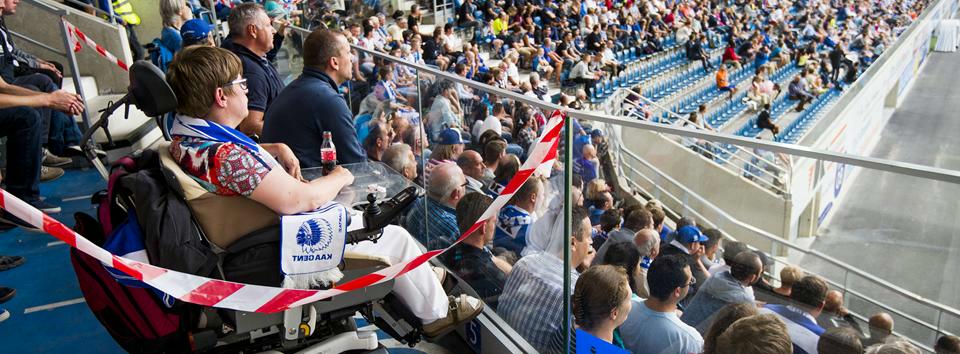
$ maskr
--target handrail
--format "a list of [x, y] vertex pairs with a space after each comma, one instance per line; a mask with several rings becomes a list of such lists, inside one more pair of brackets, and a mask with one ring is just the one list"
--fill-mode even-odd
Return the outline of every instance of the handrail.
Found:
[[36, 6], [42, 10], [52, 14], [60, 16], [64, 16], [74, 11], [70, 9], [63, 9], [55, 7], [41, 0], [22, 0]]
[[[402, 64], [420, 71], [473, 88], [521, 102], [543, 109], [564, 111], [571, 117], [630, 127], [664, 133], [721, 142], [834, 162], [956, 184], [960, 184], [960, 171], [946, 169], [878, 158], [852, 155], [808, 147], [748, 138], [726, 134], [699, 130], [693, 130], [643, 121], [626, 119], [572, 109], [460, 77], [456, 75], [380, 52], [372, 51], [351, 44], [351, 49], [390, 61]], [[878, 283], [883, 287], [908, 298], [928, 305], [938, 310], [960, 317], [960, 310], [939, 303], [921, 296], [871, 275], [848, 264], [815, 250], [811, 250], [785, 240], [765, 231], [744, 223], [698, 195], [692, 194], [706, 205], [719, 211], [722, 217], [762, 236], [767, 239], [784, 245], [792, 249], [821, 258], [838, 267], [850, 269], [852, 273]], [[294, 30], [307, 34], [311, 32], [298, 26], [290, 26]], [[636, 157], [631, 151], [623, 149], [627, 154]], [[670, 176], [664, 176], [677, 184]]]
[[746, 223], [734, 217], [719, 207], [689, 189], [628, 149], [622, 149], [624, 154], [657, 173], [660, 177], [676, 186], [705, 206], [716, 212], [721, 217], [727, 221], [761, 236], [767, 240], [787, 247], [805, 254], [812, 255], [844, 270], [873, 282], [882, 287], [910, 299], [930, 306], [935, 309], [960, 317], [960, 311], [954, 308], [923, 297], [877, 277], [860, 269], [818, 251], [801, 246]]
[[26, 41], [32, 44], [62, 56], [66, 56], [66, 53], [62, 51], [40, 42], [31, 38], [27, 36], [11, 30], [7, 31], [16, 37]]
[[[104, 10], [94, 5], [89, 4], [76, 0], [65, 0], [65, 1], [76, 5], [83, 6], [88, 9], [92, 9], [96, 14], [101, 15], [107, 16], [107, 19], [112, 18], [110, 12]], [[112, 7], [112, 2], [111, 5]]]
[[[851, 294], [870, 303], [884, 310], [937, 333], [948, 333], [948, 332], [916, 317], [872, 298], [858, 291], [851, 289], [845, 284], [827, 278], [823, 278], [827, 283], [841, 289], [844, 294]], [[676, 202], [684, 204], [684, 201], [656, 182], [629, 164], [625, 164], [620, 167], [625, 166], [632, 174], [644, 180], [651, 185], [657, 190]], [[697, 223], [703, 223], [707, 226], [720, 230], [724, 237], [732, 241], [737, 241], [737, 239], [695, 209], [688, 208], [684, 205], [683, 209], [688, 210], [691, 215], [697, 217]], [[909, 337], [900, 335], [916, 345], [931, 350], [929, 346]], [[631, 185], [635, 188], [645, 188], [632, 179], [627, 179], [627, 183]], [[779, 263], [790, 265], [795, 265], [774, 257], [773, 261]], [[801, 266], [797, 266], [806, 273], [814, 274]], [[776, 273], [769, 273], [769, 276], [779, 280]], [[867, 319], [859, 314], [854, 314], [864, 321]]]
[[[803, 146], [750, 138], [722, 133], [699, 130], [693, 130], [655, 123], [618, 117], [572, 109], [491, 86], [423, 65], [414, 63], [388, 54], [369, 50], [351, 44], [351, 49], [404, 65], [423, 72], [473, 88], [518, 101], [546, 110], [562, 110], [575, 118], [607, 123], [663, 133], [726, 143], [751, 148], [760, 148], [766, 150], [861, 167], [956, 184], [960, 184], [960, 171], [872, 157], [847, 154]], [[309, 30], [296, 26], [289, 27], [304, 34], [310, 34]]]

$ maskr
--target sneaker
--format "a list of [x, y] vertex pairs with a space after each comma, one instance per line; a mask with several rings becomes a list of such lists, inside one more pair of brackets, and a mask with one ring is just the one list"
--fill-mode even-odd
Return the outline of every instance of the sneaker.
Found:
[[[0, 271], [5, 271], [19, 266], [25, 263], [25, 258], [21, 256], [0, 256]], [[0, 291], [0, 297], [2, 297], [2, 291]], [[4, 301], [0, 300], [0, 304]]]
[[59, 178], [65, 174], [64, 170], [58, 167], [50, 167], [45, 165], [41, 167], [41, 174], [40, 178], [41, 182], [47, 182], [55, 180]]
[[474, 318], [480, 314], [485, 305], [478, 299], [465, 294], [462, 294], [456, 297], [449, 295], [449, 309], [446, 317], [427, 324], [423, 325], [423, 335], [429, 339], [435, 339], [453, 330], [459, 325]]
[[41, 200], [37, 200], [32, 202], [29, 202], [29, 204], [47, 214], [59, 213], [62, 211], [61, 207], [51, 204]]
[[446, 270], [440, 267], [435, 267], [431, 266], [432, 269], [440, 283], [441, 284], [443, 284], [446, 278], [447, 272]]
[[4, 287], [0, 287], [0, 303], [3, 303], [8, 301], [14, 297], [16, 293], [16, 290], [12, 288]]
[[72, 163], [72, 159], [65, 157], [56, 156], [46, 149], [43, 149], [43, 159], [42, 164], [45, 166], [55, 167], [64, 166]]
[[0, 317], [0, 322], [2, 322], [6, 320], [10, 317], [10, 313], [6, 309], [0, 308]]
[[40, 232], [39, 230], [6, 211], [4, 210], [0, 210], [0, 232], [10, 230], [18, 227], [29, 231], [33, 231]]

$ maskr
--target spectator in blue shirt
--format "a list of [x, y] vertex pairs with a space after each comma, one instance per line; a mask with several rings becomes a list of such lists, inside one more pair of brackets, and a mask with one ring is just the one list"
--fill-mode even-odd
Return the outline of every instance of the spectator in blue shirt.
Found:
[[494, 239], [494, 245], [514, 252], [519, 255], [524, 247], [526, 247], [530, 225], [536, 221], [536, 216], [531, 212], [535, 210], [537, 198], [542, 192], [542, 183], [538, 177], [532, 177], [517, 190], [511, 199], [508, 205], [501, 210], [498, 216], [497, 227]]
[[418, 240], [430, 250], [449, 247], [459, 235], [455, 211], [460, 201], [466, 193], [466, 178], [459, 166], [452, 162], [442, 162], [433, 169], [428, 180], [426, 196], [419, 199], [412, 205], [409, 213], [406, 217], [405, 228]]
[[755, 299], [752, 292], [748, 290], [753, 282], [761, 276], [763, 268], [759, 256], [751, 252], [742, 252], [736, 255], [729, 271], [724, 271], [708, 279], [694, 297], [686, 308], [682, 317], [683, 322], [696, 328], [700, 333], [705, 333], [713, 321], [714, 315], [723, 307], [729, 304], [742, 303], [754, 303]]
[[575, 159], [574, 171], [582, 176], [584, 183], [588, 183], [592, 180], [598, 177], [598, 171], [599, 163], [597, 156], [596, 148], [591, 144], [587, 144], [583, 146], [581, 157]]
[[330, 131], [337, 151], [338, 164], [347, 164], [367, 161], [366, 154], [360, 145], [352, 114], [344, 97], [338, 92], [337, 87], [352, 77], [352, 66], [350, 58], [350, 49], [345, 37], [339, 33], [327, 30], [316, 30], [308, 36], [304, 45], [304, 67], [302, 75], [281, 91], [267, 112], [263, 130], [262, 141], [284, 143], [291, 148], [299, 160], [302, 168], [320, 167], [321, 163], [320, 149], [323, 140], [322, 135], [324, 131]]
[[182, 39], [180, 30], [185, 21], [192, 19], [192, 12], [190, 8], [184, 0], [160, 0], [159, 4], [159, 8], [163, 26], [161, 32], [160, 43], [174, 55], [182, 46]]
[[564, 265], [563, 258], [564, 242], [571, 242], [570, 276], [572, 284], [576, 284], [579, 274], [575, 268], [586, 259], [592, 243], [587, 209], [580, 207], [574, 207], [572, 213], [572, 222], [574, 230], [569, 238], [563, 236], [563, 208], [552, 209], [539, 220], [533, 232], [551, 236], [544, 251], [523, 257], [514, 266], [508, 278], [499, 301], [497, 312], [504, 321], [518, 332], [533, 348], [542, 353], [563, 353], [565, 346], [563, 339], [563, 298], [564, 294], [563, 283]]
[[702, 353], [703, 338], [694, 328], [682, 322], [677, 314], [677, 305], [687, 294], [689, 287], [696, 282], [684, 257], [667, 255], [656, 258], [649, 267], [647, 277], [651, 297], [634, 305], [626, 321], [620, 328], [627, 348], [635, 353]]
[[792, 305], [766, 304], [759, 312], [763, 314], [774, 314], [786, 323], [788, 332], [792, 342], [795, 354], [818, 354], [817, 347], [820, 336], [825, 330], [817, 324], [816, 319], [820, 314], [824, 306], [828, 286], [824, 280], [816, 276], [806, 276], [793, 285], [790, 297]]

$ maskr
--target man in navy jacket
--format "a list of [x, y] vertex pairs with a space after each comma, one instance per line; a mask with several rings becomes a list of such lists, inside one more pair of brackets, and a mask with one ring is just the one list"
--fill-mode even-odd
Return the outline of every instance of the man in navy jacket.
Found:
[[352, 77], [349, 43], [342, 34], [327, 30], [316, 30], [308, 36], [304, 45], [304, 67], [302, 75], [281, 91], [265, 114], [262, 142], [284, 143], [290, 147], [298, 159], [302, 168], [321, 167], [320, 147], [323, 141], [323, 131], [330, 131], [336, 150], [339, 164], [355, 163], [366, 161], [366, 155], [358, 140], [352, 113], [344, 96], [339, 93], [338, 86]]

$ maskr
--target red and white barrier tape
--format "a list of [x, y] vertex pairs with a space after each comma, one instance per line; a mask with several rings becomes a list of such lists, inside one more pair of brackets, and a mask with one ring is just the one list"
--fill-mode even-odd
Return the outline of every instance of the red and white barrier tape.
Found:
[[[374, 272], [327, 290], [308, 290], [279, 288], [230, 282], [178, 272], [117, 256], [94, 244], [65, 225], [5, 191], [0, 189], [0, 207], [30, 224], [56, 237], [83, 252], [182, 301], [207, 306], [251, 312], [274, 313], [387, 281], [403, 275], [444, 252], [449, 248], [429, 251], [417, 257]], [[556, 158], [564, 114], [556, 110], [547, 123], [534, 148], [520, 169], [477, 222], [457, 239], [450, 248], [459, 243], [497, 213], [540, 166], [553, 164]]]
[[86, 35], [71, 23], [62, 18], [64, 24], [70, 33], [72, 42], [74, 47], [74, 51], [77, 52], [81, 49], [81, 42], [94, 49], [101, 56], [114, 63], [123, 70], [127, 71], [128, 67], [126, 63], [107, 51]]

